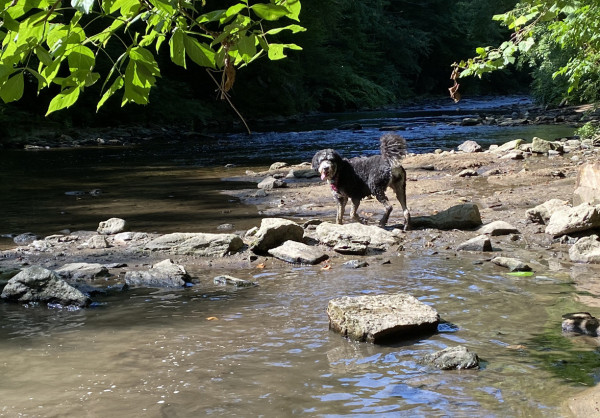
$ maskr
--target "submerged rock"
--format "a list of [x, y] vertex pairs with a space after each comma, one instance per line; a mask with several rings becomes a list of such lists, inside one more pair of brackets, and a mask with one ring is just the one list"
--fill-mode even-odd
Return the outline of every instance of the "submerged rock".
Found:
[[250, 287], [257, 286], [258, 284], [250, 281], [237, 278], [227, 275], [216, 276], [212, 281], [216, 284], [225, 286], [227, 285], [237, 287]]
[[456, 370], [479, 368], [479, 357], [474, 353], [470, 351], [464, 346], [459, 346], [455, 347], [450, 347], [440, 351], [427, 355], [420, 360], [419, 363], [431, 366], [440, 369], [445, 370], [458, 369]]
[[330, 300], [327, 309], [330, 328], [353, 340], [379, 343], [397, 340], [419, 333], [430, 333], [435, 331], [439, 322], [439, 315], [433, 308], [421, 302], [412, 296], [404, 293], [389, 295], [368, 295], [353, 297], [348, 296]]
[[513, 258], [505, 257], [496, 257], [491, 260], [491, 262], [499, 266], [508, 268], [512, 272], [522, 271], [527, 272], [533, 270], [530, 266], [517, 259]]
[[1, 297], [9, 301], [24, 303], [38, 302], [50, 304], [59, 304], [65, 306], [71, 306], [84, 307], [90, 304], [90, 299], [80, 291], [70, 285], [66, 282], [55, 272], [44, 268], [40, 266], [33, 266], [23, 270], [9, 280], [2, 292]]

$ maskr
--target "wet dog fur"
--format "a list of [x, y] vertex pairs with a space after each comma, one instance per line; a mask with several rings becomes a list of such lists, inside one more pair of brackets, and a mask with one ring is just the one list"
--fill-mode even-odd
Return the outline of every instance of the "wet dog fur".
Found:
[[388, 186], [392, 189], [403, 209], [404, 221], [404, 230], [410, 229], [410, 213], [406, 203], [406, 172], [400, 161], [402, 157], [406, 155], [406, 141], [401, 135], [386, 133], [380, 137], [380, 155], [347, 159], [343, 158], [333, 149], [325, 149], [317, 152], [312, 159], [312, 167], [320, 173], [322, 180], [326, 180], [330, 185], [337, 204], [336, 223], [342, 224], [346, 205], [349, 199], [351, 203], [350, 218], [355, 221], [360, 221], [357, 212], [361, 200], [366, 197], [372, 195], [384, 206], [385, 212], [379, 224], [383, 228], [387, 223], [392, 210], [392, 206], [385, 193]]

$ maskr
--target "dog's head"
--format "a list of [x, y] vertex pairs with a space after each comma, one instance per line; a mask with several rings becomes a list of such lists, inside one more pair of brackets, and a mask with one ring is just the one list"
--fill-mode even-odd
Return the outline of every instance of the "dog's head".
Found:
[[338, 153], [332, 149], [326, 149], [317, 152], [314, 156], [312, 160], [312, 167], [320, 173], [322, 180], [332, 180], [335, 176], [337, 172], [337, 168], [339, 163], [342, 159]]

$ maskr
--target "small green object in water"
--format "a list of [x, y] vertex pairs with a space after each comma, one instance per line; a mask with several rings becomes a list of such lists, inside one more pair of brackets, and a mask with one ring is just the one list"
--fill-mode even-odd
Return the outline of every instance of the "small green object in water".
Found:
[[518, 271], [516, 272], [512, 272], [506, 273], [509, 275], [519, 277], [529, 277], [534, 275], [534, 272], [528, 271]]

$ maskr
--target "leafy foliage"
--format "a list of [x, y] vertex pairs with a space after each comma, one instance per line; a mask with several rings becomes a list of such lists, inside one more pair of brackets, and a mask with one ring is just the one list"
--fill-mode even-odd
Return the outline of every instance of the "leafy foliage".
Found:
[[[498, 21], [512, 32], [510, 38], [496, 47], [477, 47], [475, 57], [453, 64], [455, 70], [454, 74], [461, 77], [472, 76], [480, 77], [484, 74], [505, 68], [512, 64], [528, 64], [535, 68], [534, 75], [538, 81], [537, 91], [541, 92], [549, 86], [553, 87], [552, 91], [562, 87], [561, 97], [578, 101], [597, 101], [600, 94], [600, 5], [596, 0], [527, 0], [519, 3], [512, 9], [505, 13], [494, 16], [494, 20]], [[547, 80], [549, 75], [551, 80], [557, 79], [556, 83]]]
[[[0, 0], [0, 98], [6, 103], [21, 100], [25, 89], [25, 75], [35, 77], [38, 93], [43, 90], [58, 91], [50, 101], [46, 114], [73, 106], [86, 88], [102, 81], [102, 95], [97, 104], [97, 110], [118, 92], [122, 92], [121, 106], [128, 103], [147, 104], [151, 90], [161, 75], [158, 58], [163, 44], [168, 45], [170, 60], [186, 69], [190, 62], [219, 74], [221, 79], [219, 88], [223, 98], [235, 82], [236, 68], [247, 65], [266, 53], [270, 60], [278, 60], [286, 57], [286, 50], [302, 49], [296, 44], [271, 42], [273, 36], [283, 31], [297, 33], [306, 30], [296, 23], [278, 27], [271, 23], [284, 18], [298, 22], [301, 8], [300, 0], [273, 0], [263, 3], [249, 4], [248, 0], [240, 0], [223, 9], [205, 10], [205, 0], [70, 0], [70, 7], [60, 0]], [[103, 60], [110, 62], [108, 70], [104, 75], [97, 68]]]

